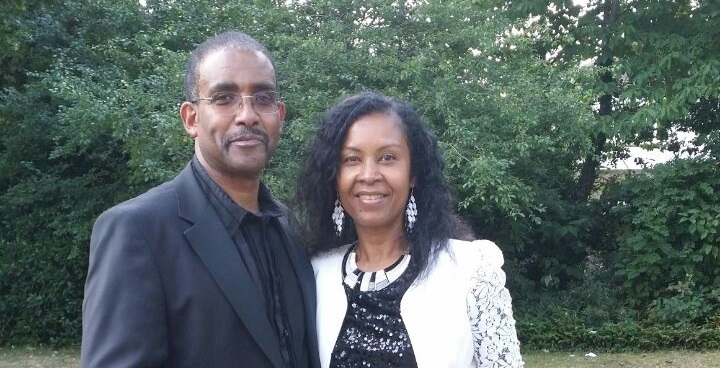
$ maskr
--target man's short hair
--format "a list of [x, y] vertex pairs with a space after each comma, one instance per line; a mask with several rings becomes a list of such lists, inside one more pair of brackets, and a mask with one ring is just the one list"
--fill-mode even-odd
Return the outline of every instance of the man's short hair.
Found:
[[191, 55], [186, 66], [184, 93], [184, 101], [195, 101], [198, 97], [198, 81], [199, 77], [197, 69], [200, 63], [212, 52], [224, 49], [234, 49], [258, 51], [265, 55], [271, 62], [275, 75], [276, 73], [275, 63], [269, 50], [262, 44], [254, 38], [240, 31], [228, 31], [210, 38], [198, 45]]

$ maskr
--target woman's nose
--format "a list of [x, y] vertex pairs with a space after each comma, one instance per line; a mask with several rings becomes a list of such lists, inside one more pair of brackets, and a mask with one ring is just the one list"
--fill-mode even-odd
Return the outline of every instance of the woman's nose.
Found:
[[360, 175], [360, 179], [364, 181], [368, 181], [370, 182], [378, 180], [380, 176], [378, 169], [378, 165], [374, 162], [369, 160], [363, 163]]

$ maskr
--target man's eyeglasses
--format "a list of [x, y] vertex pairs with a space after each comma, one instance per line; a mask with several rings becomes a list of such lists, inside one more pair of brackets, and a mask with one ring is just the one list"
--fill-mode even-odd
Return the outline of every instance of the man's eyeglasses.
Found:
[[190, 102], [195, 103], [202, 100], [208, 101], [214, 112], [221, 115], [230, 115], [235, 114], [238, 108], [244, 106], [246, 97], [250, 99], [251, 106], [258, 114], [269, 114], [279, 112], [278, 102], [279, 96], [275, 91], [261, 91], [249, 96], [244, 96], [230, 92], [218, 92], [206, 98], [199, 98]]

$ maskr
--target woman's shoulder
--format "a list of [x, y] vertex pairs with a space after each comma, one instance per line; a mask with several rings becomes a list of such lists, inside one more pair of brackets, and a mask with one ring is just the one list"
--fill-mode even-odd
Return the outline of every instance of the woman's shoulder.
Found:
[[331, 264], [335, 264], [342, 261], [342, 259], [352, 244], [347, 244], [342, 246], [325, 251], [317, 254], [313, 256], [311, 260], [313, 267], [317, 268], [326, 265]]
[[448, 252], [453, 259], [460, 265], [473, 269], [484, 267], [501, 267], [504, 262], [503, 254], [499, 247], [493, 242], [489, 240], [481, 240], [467, 241], [454, 239], [450, 239], [448, 245]]

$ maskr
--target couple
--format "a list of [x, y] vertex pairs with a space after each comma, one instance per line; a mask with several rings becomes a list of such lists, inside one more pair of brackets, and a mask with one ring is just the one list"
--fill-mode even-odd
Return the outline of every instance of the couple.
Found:
[[262, 170], [277, 147], [286, 107], [277, 95], [275, 64], [266, 47], [241, 32], [227, 32], [203, 42], [191, 55], [185, 76], [185, 101], [179, 109], [186, 132], [194, 139], [195, 155], [183, 171], [172, 180], [101, 214], [93, 228], [83, 310], [82, 367], [294, 367], [522, 367], [522, 363], [499, 249], [490, 241], [470, 242], [450, 239], [459, 228], [454, 216], [448, 186], [442, 174], [442, 159], [435, 139], [413, 109], [405, 103], [371, 92], [351, 96], [330, 109], [321, 119], [298, 183], [298, 213], [304, 221], [304, 240], [314, 256], [311, 266], [286, 207], [274, 200], [260, 180]]

